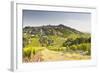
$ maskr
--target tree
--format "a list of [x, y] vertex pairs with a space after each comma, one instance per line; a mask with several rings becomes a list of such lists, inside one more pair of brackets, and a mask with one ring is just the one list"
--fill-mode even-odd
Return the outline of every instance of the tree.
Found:
[[70, 39], [66, 39], [68, 40], [64, 42], [63, 45], [64, 47], [72, 45], [73, 41], [73, 39], [72, 38], [68, 38]]
[[23, 48], [29, 44], [30, 43], [31, 35], [27, 33], [24, 33], [23, 36]]

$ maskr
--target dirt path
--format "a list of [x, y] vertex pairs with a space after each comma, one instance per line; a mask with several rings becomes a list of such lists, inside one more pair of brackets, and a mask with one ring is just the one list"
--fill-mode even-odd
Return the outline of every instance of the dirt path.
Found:
[[[45, 50], [40, 51], [34, 55], [30, 57], [32, 58], [30, 60], [26, 58], [26, 62], [37, 62], [50, 61], [56, 61], [69, 60], [85, 60], [90, 59], [90, 56], [85, 56], [75, 53], [65, 53], [53, 51], [47, 49], [43, 49]], [[24, 60], [25, 60], [25, 59], [24, 58]]]
[[53, 51], [46, 49], [42, 51], [41, 52], [43, 61], [53, 61], [66, 60], [83, 60], [90, 59], [90, 56], [84, 56], [79, 54], [73, 53], [74, 54], [68, 53], [66, 53], [64, 54], [60, 52]]

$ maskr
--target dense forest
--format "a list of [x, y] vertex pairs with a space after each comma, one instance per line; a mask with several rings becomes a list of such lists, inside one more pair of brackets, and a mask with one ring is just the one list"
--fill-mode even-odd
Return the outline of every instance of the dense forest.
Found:
[[29, 26], [23, 27], [23, 50], [22, 48], [23, 52], [23, 62], [32, 62], [49, 61], [53, 61], [70, 60], [87, 60], [91, 58], [91, 34], [86, 32], [82, 32], [70, 27], [68, 27], [62, 24], [56, 25], [52, 25], [48, 24], [50, 25], [42, 26], [35, 27]]

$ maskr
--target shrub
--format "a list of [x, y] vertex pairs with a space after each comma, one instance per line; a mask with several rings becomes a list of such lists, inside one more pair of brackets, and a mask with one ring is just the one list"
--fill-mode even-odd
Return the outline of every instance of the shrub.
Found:
[[78, 49], [84, 51], [82, 52], [86, 52], [87, 55], [90, 55], [91, 53], [91, 44], [89, 43], [84, 43], [77, 45], [77, 47]]
[[59, 47], [49, 46], [48, 49], [54, 51], [66, 51], [66, 47]]
[[27, 57], [30, 58], [32, 53], [34, 56], [36, 53], [46, 48], [42, 47], [26, 47], [28, 48], [23, 48], [23, 57]]
[[71, 48], [70, 49], [74, 51], [78, 50], [77, 49], [77, 45], [73, 45], [69, 47]]
[[23, 57], [27, 57], [30, 58], [31, 54], [31, 48], [24, 48], [23, 51]]

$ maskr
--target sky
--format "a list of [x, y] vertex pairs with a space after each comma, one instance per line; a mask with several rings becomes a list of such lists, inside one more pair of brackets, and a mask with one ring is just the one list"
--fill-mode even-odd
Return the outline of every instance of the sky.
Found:
[[54, 11], [46, 11], [32, 10], [23, 10], [23, 17], [22, 15], [23, 19], [23, 22], [22, 20], [23, 24], [23, 27], [28, 26], [34, 26], [32, 27], [36, 26], [49, 25], [49, 24], [52, 25], [57, 25], [62, 24], [69, 27], [73, 28], [80, 31], [85, 32], [91, 33], [91, 14], [89, 13], [85, 13], [79, 12], [81, 13], [77, 12], [62, 12], [58, 11], [60, 12], [56, 11], [58, 12]]

